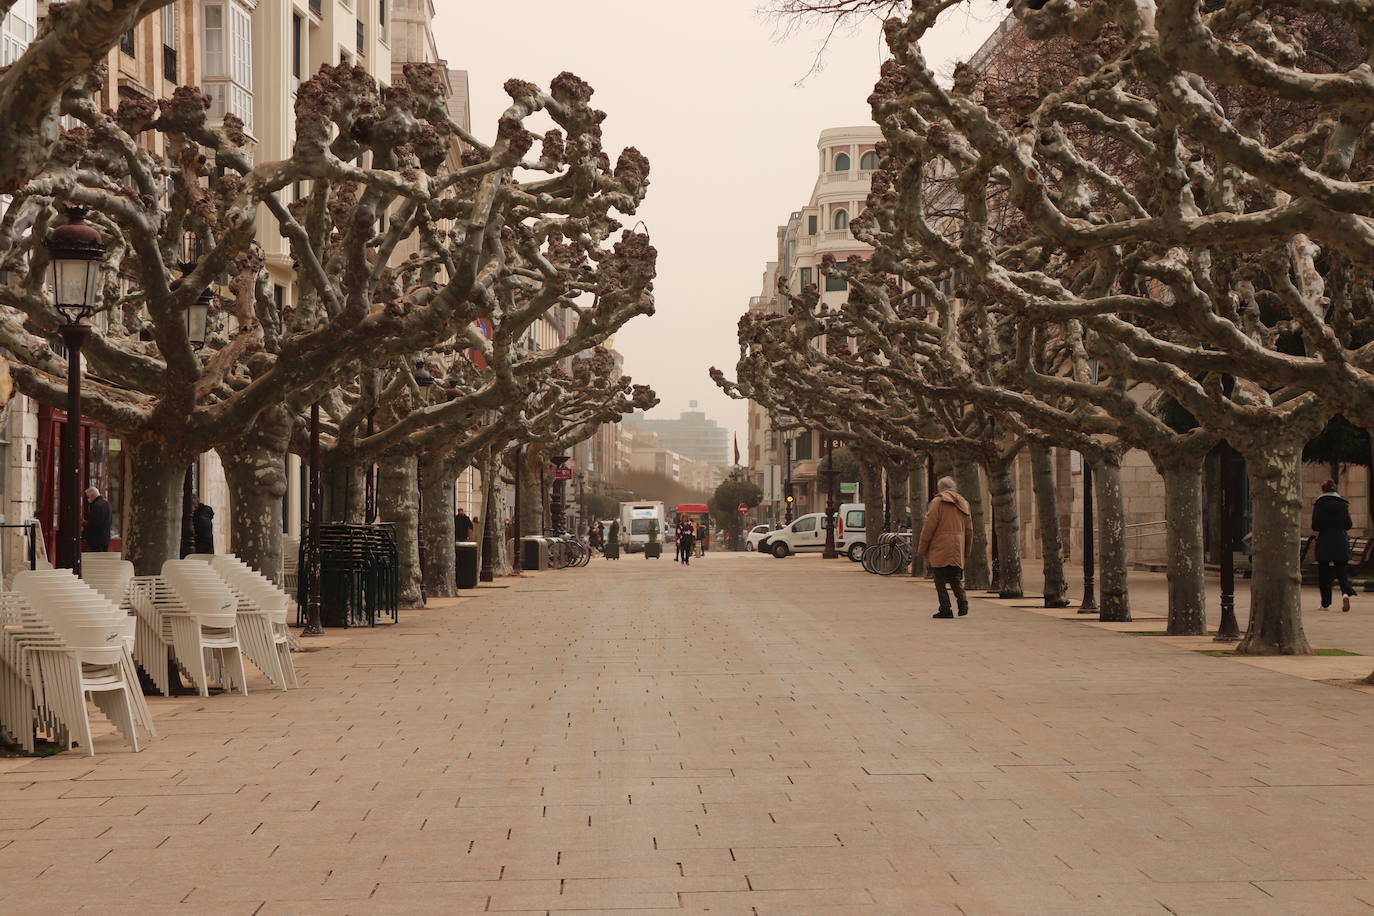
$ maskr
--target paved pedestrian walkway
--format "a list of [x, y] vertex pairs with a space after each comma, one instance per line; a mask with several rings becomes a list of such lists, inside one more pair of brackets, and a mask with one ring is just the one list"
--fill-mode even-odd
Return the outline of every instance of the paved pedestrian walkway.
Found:
[[935, 621], [929, 584], [869, 576], [848, 562], [712, 554], [688, 567], [636, 557], [538, 576], [409, 615], [396, 627], [332, 633], [299, 659], [303, 690], [156, 701], [160, 737], [137, 756], [102, 738], [99, 756], [0, 761], [0, 913], [144, 914], [709, 913], [718, 916], [825, 914], [1331, 914], [1374, 913], [1374, 697], [976, 598], [969, 618]]

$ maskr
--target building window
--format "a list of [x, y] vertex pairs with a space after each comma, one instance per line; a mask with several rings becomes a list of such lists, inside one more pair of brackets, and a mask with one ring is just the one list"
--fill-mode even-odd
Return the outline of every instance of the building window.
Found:
[[221, 119], [227, 114], [234, 114], [242, 120], [246, 128], [251, 131], [253, 118], [252, 77], [252, 23], [250, 11], [235, 0], [228, 2], [207, 3], [203, 8], [204, 24], [204, 87], [211, 100], [210, 119]]
[[292, 75], [298, 82], [301, 78], [303, 71], [303, 50], [302, 46], [303, 32], [303, 21], [299, 15], [293, 13], [292, 18], [291, 61]]
[[176, 8], [174, 4], [170, 4], [162, 9], [163, 76], [167, 80], [175, 83], [178, 79], [178, 64], [177, 60], [178, 38], [176, 15]]
[[818, 219], [817, 215], [813, 214], [808, 216], [808, 234], [813, 236], [817, 234], [818, 228]]
[[849, 226], [849, 219], [847, 210], [842, 208], [834, 210], [832, 220], [833, 229], [838, 230], [847, 230]]
[[810, 267], [804, 267], [800, 269], [800, 278], [801, 286], [803, 290], [813, 282], [813, 269]]
[[847, 282], [844, 278], [831, 275], [827, 275], [825, 279], [825, 290], [828, 292], [842, 291], [847, 289]]
[[838, 153], [834, 159], [834, 170], [840, 172], [848, 171], [850, 169], [851, 161], [848, 153]]
[[810, 432], [806, 432], [792, 440], [793, 454], [793, 460], [806, 460], [812, 458], [812, 445], [811, 441], [812, 437]]
[[130, 29], [121, 35], [119, 43], [120, 50], [126, 55], [132, 58], [136, 57], [135, 50], [135, 29]]
[[379, 37], [382, 42], [389, 43], [389, 25], [386, 0], [379, 0], [378, 13], [378, 17]]
[[36, 0], [17, 0], [6, 15], [0, 19], [0, 66], [9, 66], [19, 59], [35, 37], [37, 21], [37, 7]]
[[875, 151], [868, 151], [863, 154], [860, 161], [860, 170], [865, 171], [870, 171], [878, 169], [878, 157]]
[[366, 32], [364, 20], [361, 18], [356, 19], [356, 51], [361, 58], [366, 55]]

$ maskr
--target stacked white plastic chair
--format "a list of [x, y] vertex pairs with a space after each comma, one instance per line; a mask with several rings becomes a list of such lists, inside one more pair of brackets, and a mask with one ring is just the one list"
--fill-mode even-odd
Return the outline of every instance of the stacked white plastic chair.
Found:
[[160, 577], [137, 577], [132, 584], [132, 601], [140, 619], [139, 646], [140, 663], [165, 694], [170, 692], [170, 678], [164, 662], [159, 664], [160, 647], [170, 643], [178, 667], [185, 673], [201, 696], [208, 696], [209, 683], [216, 680], [225, 691], [248, 692], [237, 625], [238, 600], [208, 564], [191, 558], [165, 561]]
[[83, 553], [81, 579], [121, 609], [130, 610], [130, 589], [134, 574], [133, 564], [122, 558], [119, 554], [110, 552]]
[[194, 554], [187, 558], [206, 562], [221, 578], [238, 599], [238, 626], [240, 638], [245, 654], [281, 690], [299, 686], [291, 656], [291, 642], [287, 621], [290, 599], [279, 587], [234, 555]]
[[297, 594], [299, 569], [300, 539], [288, 535], [283, 537], [282, 556], [282, 567], [280, 579], [281, 587], [289, 594]]
[[91, 756], [94, 752], [86, 702], [88, 697], [113, 722], [128, 744], [138, 751], [138, 725], [152, 732], [152, 722], [143, 703], [128, 647], [133, 637], [134, 619], [65, 569], [25, 571], [15, 576], [14, 594], [6, 597], [5, 664], [27, 682], [36, 721], [66, 747], [78, 742]]

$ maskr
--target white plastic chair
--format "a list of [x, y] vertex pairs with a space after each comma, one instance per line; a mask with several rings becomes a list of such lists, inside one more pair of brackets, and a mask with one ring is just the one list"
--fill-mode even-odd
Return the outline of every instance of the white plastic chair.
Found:
[[245, 654], [281, 690], [299, 686], [291, 656], [290, 635], [287, 624], [290, 599], [276, 585], [237, 557], [230, 555], [194, 554], [187, 558], [206, 562], [238, 599], [238, 616], [239, 634]]
[[209, 680], [217, 680], [226, 691], [248, 692], [237, 625], [237, 599], [215, 572], [205, 562], [188, 559], [177, 559], [164, 562], [161, 577], [170, 589], [171, 595], [163, 594], [162, 616], [170, 622], [173, 649], [179, 664], [187, 674], [201, 696], [208, 696]]

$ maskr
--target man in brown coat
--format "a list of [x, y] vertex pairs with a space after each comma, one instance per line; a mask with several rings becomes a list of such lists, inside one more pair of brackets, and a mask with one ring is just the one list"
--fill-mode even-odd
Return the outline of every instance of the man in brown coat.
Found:
[[970, 508], [966, 500], [955, 491], [956, 485], [952, 478], [944, 477], [938, 481], [936, 495], [929, 505], [919, 541], [918, 553], [925, 558], [932, 569], [938, 594], [939, 610], [932, 616], [936, 619], [948, 619], [953, 617], [948, 589], [952, 589], [957, 601], [959, 617], [968, 614], [968, 603], [962, 581], [962, 570], [972, 549], [973, 537]]

